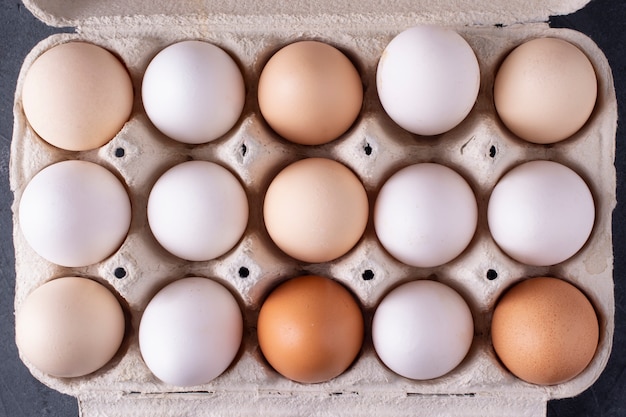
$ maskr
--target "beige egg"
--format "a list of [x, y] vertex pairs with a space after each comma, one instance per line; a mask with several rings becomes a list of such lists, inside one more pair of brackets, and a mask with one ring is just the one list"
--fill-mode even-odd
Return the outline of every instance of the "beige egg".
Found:
[[35, 131], [42, 139], [59, 148], [74, 151], [80, 151], [98, 148], [112, 139], [121, 129], [130, 116], [133, 104], [133, 88], [130, 76], [122, 63], [111, 53], [105, 49], [96, 45], [84, 42], [68, 42], [49, 49], [36, 59], [25, 76], [22, 93], [22, 104], [27, 120]]
[[21, 355], [37, 369], [47, 374], [58, 377], [77, 377], [89, 374], [101, 368], [111, 360], [118, 350], [124, 337], [125, 327], [124, 313], [116, 297], [104, 286], [90, 279], [75, 277], [66, 277], [52, 280], [39, 287], [28, 296], [16, 313], [16, 342]]
[[258, 100], [261, 113], [271, 128], [284, 138], [293, 142], [306, 145], [318, 145], [332, 141], [347, 131], [354, 122], [361, 109], [363, 98], [363, 87], [358, 72], [352, 63], [341, 51], [326, 43], [314, 41], [302, 41], [288, 45], [277, 52], [266, 64], [260, 76], [258, 90]]
[[291, 257], [307, 262], [315, 263], [331, 261], [347, 253], [360, 239], [367, 225], [369, 209], [366, 191], [357, 176], [345, 166], [333, 160], [322, 158], [308, 158], [294, 163], [285, 168], [274, 178], [267, 191], [263, 207], [265, 226], [271, 238], [281, 250]]
[[553, 38], [538, 38], [527, 42], [514, 49], [506, 58], [497, 72], [494, 87], [494, 97], [497, 113], [508, 129], [521, 138], [534, 143], [543, 144], [555, 143], [573, 135], [586, 123], [594, 108], [597, 95], [597, 80], [593, 66], [585, 54], [574, 45], [564, 40]]
[[577, 376], [588, 366], [594, 355], [598, 345], [599, 335], [598, 319], [591, 303], [581, 291], [571, 284], [561, 279], [546, 277], [525, 280], [515, 285], [504, 294], [496, 305], [493, 316], [491, 332], [493, 346], [499, 358], [508, 370], [521, 379], [534, 384], [551, 385], [565, 382]]

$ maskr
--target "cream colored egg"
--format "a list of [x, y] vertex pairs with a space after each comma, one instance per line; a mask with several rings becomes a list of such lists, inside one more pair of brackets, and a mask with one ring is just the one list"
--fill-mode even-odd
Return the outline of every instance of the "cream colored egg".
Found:
[[509, 54], [498, 71], [494, 86], [494, 99], [497, 112], [502, 121], [514, 134], [527, 141], [542, 144], [554, 143], [566, 139], [578, 131], [586, 123], [594, 108], [597, 95], [597, 80], [593, 66], [584, 53], [574, 45], [564, 40], [553, 38], [538, 38], [522, 44]]
[[51, 48], [38, 57], [28, 71], [24, 80], [22, 95], [22, 103], [25, 115], [31, 126], [40, 137], [54, 146], [71, 151], [80, 151], [98, 148], [112, 139], [121, 129], [130, 116], [132, 110], [134, 97], [132, 81], [125, 67], [119, 59], [104, 48], [85, 42], [68, 42]]
[[123, 340], [125, 329], [124, 313], [117, 299], [107, 288], [91, 279], [75, 277], [64, 277], [47, 282], [31, 293], [16, 312], [16, 342], [22, 356], [38, 370], [56, 377], [77, 377], [89, 374], [101, 368], [111, 360], [118, 350]]
[[367, 195], [361, 182], [351, 170], [336, 161], [322, 158], [310, 158], [295, 162], [287, 167], [274, 178], [267, 191], [263, 207], [265, 225], [270, 236], [277, 246], [287, 254], [302, 261], [314, 263], [331, 261], [345, 254], [359, 241], [366, 227], [369, 212]]

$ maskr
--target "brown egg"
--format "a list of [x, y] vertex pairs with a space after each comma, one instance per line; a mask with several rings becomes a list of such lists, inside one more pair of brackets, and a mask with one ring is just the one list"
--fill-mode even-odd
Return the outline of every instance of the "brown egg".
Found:
[[505, 125], [515, 134], [525, 140], [540, 144], [547, 144], [564, 140], [578, 131], [589, 118], [595, 105], [597, 93], [597, 80], [593, 66], [584, 53], [574, 45], [564, 40], [553, 38], [538, 38], [522, 44], [509, 54], [498, 71], [494, 86], [494, 97], [497, 113]]
[[28, 71], [24, 80], [22, 95], [22, 102], [25, 115], [31, 126], [42, 139], [59, 148], [74, 151], [94, 149], [103, 145], [112, 139], [121, 129], [130, 116], [133, 104], [133, 88], [131, 79], [125, 67], [112, 53], [96, 45], [84, 42], [69, 42], [51, 48], [38, 57]]
[[498, 302], [494, 311], [491, 330], [493, 346], [499, 358], [509, 371], [521, 379], [534, 384], [551, 385], [565, 382], [575, 377], [587, 367], [594, 355], [598, 344], [599, 332], [598, 320], [593, 306], [583, 293], [574, 286], [563, 280], [554, 278], [542, 277], [525, 280], [517, 284], [505, 293]]
[[325, 43], [314, 41], [302, 41], [288, 45], [277, 52], [266, 64], [260, 76], [258, 90], [259, 109], [267, 122], [281, 137], [293, 142], [306, 145], [317, 145], [329, 142], [339, 137], [353, 124], [361, 109], [363, 98], [363, 89], [359, 74], [349, 59], [337, 49]]
[[109, 362], [118, 350], [124, 336], [125, 320], [123, 311], [115, 296], [104, 286], [90, 279], [75, 277], [66, 277], [52, 280], [42, 285], [29, 295], [16, 313], [16, 342], [21, 354], [38, 369], [47, 374], [59, 377], [75, 377], [87, 375], [97, 370]]
[[266, 359], [277, 372], [292, 380], [305, 383], [316, 383], [329, 380], [343, 373], [355, 359], [363, 343], [364, 324], [360, 309], [355, 299], [342, 285], [330, 279], [318, 276], [302, 276], [285, 282], [275, 289], [264, 302], [260, 310], [257, 329], [260, 348]]

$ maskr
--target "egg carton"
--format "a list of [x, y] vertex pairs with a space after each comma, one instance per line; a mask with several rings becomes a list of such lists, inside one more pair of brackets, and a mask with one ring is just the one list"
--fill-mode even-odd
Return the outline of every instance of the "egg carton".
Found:
[[[551, 29], [543, 22], [551, 11], [571, 12], [586, 3], [540, 2], [477, 2], [462, 13], [454, 2], [442, 2], [433, 9], [426, 1], [402, 1], [381, 12], [376, 2], [325, 1], [312, 5], [264, 0], [240, 6], [233, 2], [163, 2], [148, 6], [142, 2], [111, 4], [96, 2], [52, 2], [44, 7], [27, 1], [28, 8], [49, 24], [78, 26], [77, 33], [53, 35], [39, 43], [26, 58], [17, 83], [10, 177], [14, 197], [14, 240], [16, 263], [16, 311], [30, 292], [52, 278], [77, 275], [93, 278], [109, 287], [119, 298], [127, 316], [127, 330], [121, 348], [109, 364], [92, 374], [76, 378], [56, 378], [42, 373], [22, 358], [34, 376], [53, 389], [77, 397], [82, 416], [279, 415], [544, 416], [549, 399], [574, 396], [589, 387], [603, 371], [610, 353], [614, 326], [613, 268], [611, 215], [616, 202], [615, 156], [616, 100], [610, 67], [602, 53], [588, 37], [573, 30]], [[371, 217], [363, 237], [349, 253], [333, 262], [306, 264], [284, 255], [272, 242], [263, 225], [262, 202], [270, 181], [285, 165], [308, 156], [335, 159], [353, 170], [365, 186], [371, 207], [383, 182], [401, 167], [420, 162], [438, 162], [459, 171], [475, 192], [479, 210], [478, 228], [472, 242], [458, 258], [437, 268], [419, 268], [403, 265], [385, 252], [376, 238]], [[59, 150], [42, 141], [29, 126], [20, 104], [24, 74], [39, 55], [55, 45], [72, 40], [88, 41], [110, 50], [122, 60], [132, 77], [136, 95], [132, 115], [118, 135], [99, 149], [77, 152]], [[43, 259], [31, 249], [21, 234], [17, 210], [24, 187], [37, 172], [54, 162], [76, 159], [95, 162], [113, 171], [126, 185], [133, 209], [130, 230], [120, 249], [99, 264], [77, 268], [60, 267]], [[581, 288], [595, 306], [600, 326], [599, 347], [590, 365], [572, 381], [550, 386], [531, 385], [511, 375], [498, 360], [490, 341], [490, 322], [496, 300], [509, 286], [525, 277], [543, 275], [561, 277]], [[364, 313], [366, 329], [364, 345], [353, 365], [337, 378], [319, 384], [300, 384], [280, 376], [263, 358], [257, 342], [255, 325], [263, 299], [279, 282], [304, 273], [326, 276], [341, 282], [355, 295]], [[481, 85], [477, 102], [468, 117], [455, 129], [433, 138], [409, 134], [390, 120], [381, 107], [375, 88], [376, 65], [386, 44], [399, 32], [420, 22], [449, 26], [468, 40], [480, 63]], [[209, 277], [227, 286], [241, 303], [244, 317], [244, 337], [238, 356], [223, 374], [205, 385], [181, 388], [159, 381], [144, 364], [138, 347], [138, 328], [143, 310], [153, 295], [166, 284], [186, 276]], [[590, 239], [575, 256], [555, 266], [533, 267], [514, 261], [500, 250], [488, 232], [486, 210], [490, 192], [503, 174], [524, 161], [550, 159], [572, 167], [589, 185], [596, 204], [596, 220]], [[553, 145], [535, 145], [516, 138], [501, 124], [494, 109], [492, 88], [498, 65], [514, 47], [530, 39], [549, 36], [564, 39], [579, 47], [591, 60], [598, 78], [598, 102], [587, 124], [571, 138]], [[301, 39], [321, 40], [340, 49], [353, 61], [364, 83], [364, 105], [356, 122], [343, 136], [325, 145], [310, 147], [287, 142], [272, 131], [261, 116], [256, 98], [259, 74], [271, 55], [283, 46]], [[169, 44], [188, 39], [206, 40], [226, 50], [240, 66], [246, 82], [246, 104], [237, 125], [223, 137], [206, 145], [184, 145], [162, 135], [147, 118], [140, 99], [141, 78], [152, 57]], [[146, 204], [151, 187], [166, 169], [190, 159], [214, 161], [230, 169], [244, 184], [250, 205], [249, 224], [239, 244], [220, 258], [203, 262], [186, 262], [166, 252], [154, 239], [147, 224]], [[413, 381], [394, 374], [376, 357], [371, 340], [371, 321], [374, 309], [384, 294], [400, 283], [417, 279], [434, 279], [455, 288], [469, 304], [476, 328], [471, 349], [462, 363], [450, 373], [432, 380]]]

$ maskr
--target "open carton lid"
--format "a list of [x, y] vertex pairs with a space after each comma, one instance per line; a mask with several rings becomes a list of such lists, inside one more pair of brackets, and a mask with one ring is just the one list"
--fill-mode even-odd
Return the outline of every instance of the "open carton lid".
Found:
[[145, 0], [104, 2], [97, 0], [74, 1], [70, 0], [24, 0], [25, 4], [32, 13], [48, 25], [60, 27], [71, 26], [79, 28], [99, 23], [112, 24], [126, 20], [131, 17], [138, 18], [150, 16], [177, 16], [200, 22], [206, 25], [220, 27], [228, 24], [245, 23], [249, 29], [275, 27], [277, 20], [273, 18], [271, 26], [266, 26], [268, 17], [282, 16], [281, 22], [291, 28], [314, 25], [318, 21], [331, 22], [340, 27], [345, 24], [369, 27], [374, 22], [389, 24], [409, 21], [415, 23], [436, 23], [450, 25], [510, 25], [518, 23], [528, 23], [547, 22], [549, 16], [570, 14], [585, 6], [589, 0], [506, 0], [502, 1], [482, 0], [390, 0], [382, 3], [377, 0], [341, 0], [295, 1], [260, 0], [243, 2], [236, 0], [198, 0], [164, 1]]

